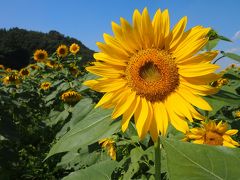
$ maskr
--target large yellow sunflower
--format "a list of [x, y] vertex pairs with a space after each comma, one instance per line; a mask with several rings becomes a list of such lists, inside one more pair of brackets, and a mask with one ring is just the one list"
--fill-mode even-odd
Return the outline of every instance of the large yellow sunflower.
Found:
[[228, 130], [228, 124], [221, 121], [220, 121], [217, 125], [215, 121], [210, 121], [208, 122], [204, 122], [202, 123], [202, 127], [194, 128], [190, 129], [186, 134], [186, 138], [183, 140], [188, 141], [198, 144], [218, 145], [222, 146], [233, 147], [239, 146], [239, 143], [235, 141], [230, 137], [238, 133], [238, 130], [236, 129], [232, 129]]
[[135, 9], [133, 16], [133, 25], [131, 25], [124, 19], [120, 17], [120, 26], [112, 21], [113, 36], [106, 34], [103, 35], [105, 43], [97, 42], [100, 52], [93, 55], [96, 60], [93, 66], [87, 67], [87, 70], [101, 77], [100, 79], [85, 81], [86, 85], [97, 91], [105, 93], [97, 105], [106, 108], [114, 108], [112, 118], [114, 119], [122, 115], [122, 130], [125, 131], [132, 116], [134, 116], [137, 131], [140, 138], [143, 138], [149, 131], [154, 141], [155, 141], [160, 133], [165, 136], [169, 122], [177, 129], [183, 132], [188, 131], [188, 124], [186, 120], [193, 121], [193, 118], [202, 120], [202, 116], [194, 109], [194, 106], [207, 111], [213, 110], [209, 104], [200, 97], [217, 92], [216, 88], [210, 86], [209, 82], [216, 80], [219, 76], [213, 73], [219, 66], [211, 64], [212, 59], [216, 57], [218, 53], [217, 51], [207, 52], [200, 54], [196, 53], [209, 41], [206, 36], [210, 29], [201, 26], [197, 26], [185, 32], [187, 17], [183, 17], [170, 31], [170, 26], [168, 10], [162, 11], [158, 9], [152, 21], [146, 8], [141, 13]]

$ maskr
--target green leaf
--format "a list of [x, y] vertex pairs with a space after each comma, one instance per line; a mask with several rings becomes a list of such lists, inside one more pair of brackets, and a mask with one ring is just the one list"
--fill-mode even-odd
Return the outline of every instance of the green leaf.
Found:
[[67, 176], [62, 179], [65, 180], [82, 180], [86, 179], [92, 180], [90, 179], [105, 180], [109, 180], [111, 179], [111, 175], [113, 171], [116, 167], [118, 163], [115, 161], [109, 160], [107, 160], [93, 165], [85, 169], [84, 169], [71, 173]]
[[137, 148], [132, 149], [130, 153], [131, 158], [131, 162], [134, 162], [132, 163], [137, 162], [138, 162], [143, 155], [144, 154], [144, 150], [140, 147], [135, 147]]
[[224, 36], [218, 35], [218, 38], [224, 41], [232, 42], [230, 39]]
[[212, 98], [216, 100], [222, 101], [223, 102], [227, 105], [238, 105], [240, 101], [240, 96], [232, 93], [225, 90], [221, 90], [216, 94], [208, 96], [208, 98]]
[[51, 118], [49, 122], [48, 121], [47, 125], [52, 126], [56, 124], [60, 121], [63, 121], [67, 119], [69, 115], [69, 112], [66, 110], [65, 110], [60, 113], [55, 117]]
[[240, 177], [239, 165], [240, 163], [240, 150], [237, 148], [229, 148], [220, 146], [216, 146], [200, 145], [190, 143], [182, 142], [171, 140], [166, 140], [163, 142], [165, 149], [167, 158], [167, 162], [168, 172], [169, 179], [186, 180], [194, 180], [198, 179], [211, 180], [225, 180], [230, 179], [228, 180], [236, 179], [236, 177]]
[[237, 61], [240, 62], [240, 56], [234, 53], [226, 53], [223, 51], [221, 52], [224, 56]]
[[83, 99], [77, 103], [74, 107], [72, 111], [72, 117], [70, 121], [70, 127], [72, 128], [75, 124], [81, 120], [93, 109], [94, 105], [93, 106], [92, 101], [90, 98], [87, 98]]
[[47, 158], [57, 153], [69, 151], [77, 147], [79, 147], [89, 145], [103, 138], [105, 138], [111, 135], [120, 129], [120, 121], [111, 119], [111, 115], [112, 111], [98, 108], [91, 111], [90, 111], [88, 115], [86, 116], [74, 126], [74, 128], [69, 131], [58, 141], [57, 142], [51, 149], [47, 157], [45, 158]]
[[210, 51], [218, 45], [219, 39], [215, 39], [213, 40], [209, 40], [206, 46], [205, 47], [206, 50], [209, 51]]
[[221, 109], [225, 106], [238, 105], [240, 100], [240, 96], [237, 95], [225, 90], [220, 90], [217, 94], [213, 95], [210, 95], [203, 98], [210, 104], [213, 109], [210, 113], [209, 111], [209, 117], [213, 116]]

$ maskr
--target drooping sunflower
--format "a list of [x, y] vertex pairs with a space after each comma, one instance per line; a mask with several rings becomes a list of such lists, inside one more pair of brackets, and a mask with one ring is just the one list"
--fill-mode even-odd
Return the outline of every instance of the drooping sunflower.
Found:
[[72, 54], [76, 55], [76, 53], [80, 50], [80, 46], [78, 44], [74, 43], [70, 46], [70, 48], [69, 49]]
[[47, 90], [51, 87], [51, 83], [49, 82], [43, 82], [42, 84], [41, 82], [40, 88], [46, 91]]
[[212, 83], [213, 86], [218, 88], [222, 88], [221, 87], [228, 84], [229, 82], [229, 80], [225, 78], [219, 78], [218, 80]]
[[31, 73], [30, 72], [28, 69], [24, 68], [20, 70], [19, 73], [20, 76], [27, 76]]
[[168, 10], [162, 11], [158, 9], [152, 21], [151, 20], [147, 9], [145, 8], [142, 13], [135, 9], [133, 16], [133, 25], [129, 24], [125, 19], [120, 18], [120, 26], [112, 21], [113, 36], [106, 34], [103, 35], [105, 43], [97, 42], [100, 52], [93, 55], [96, 60], [95, 65], [85, 68], [90, 72], [102, 77], [98, 79], [86, 81], [86, 85], [97, 91], [105, 93], [97, 105], [106, 108], [114, 108], [112, 118], [114, 119], [122, 115], [122, 129], [123, 133], [127, 129], [130, 119], [134, 116], [137, 131], [140, 138], [143, 138], [149, 131], [154, 142], [160, 134], [165, 136], [169, 122], [178, 130], [184, 132], [188, 131], [188, 124], [186, 120], [193, 121], [193, 118], [200, 120], [204, 118], [195, 110], [194, 106], [204, 110], [211, 111], [212, 109], [208, 103], [200, 97], [210, 94], [216, 93], [217, 89], [208, 84], [220, 77], [213, 72], [220, 67], [210, 63], [217, 55], [219, 51], [214, 51], [197, 54], [198, 51], [205, 46], [208, 41], [207, 35], [210, 29], [199, 26], [194, 27], [185, 32], [187, 17], [183, 17], [170, 31], [170, 26]]
[[81, 94], [73, 90], [69, 90], [65, 92], [61, 95], [61, 100], [66, 103], [71, 105], [77, 103], [81, 98]]
[[39, 49], [35, 51], [34, 54], [34, 60], [38, 62], [40, 62], [44, 61], [48, 59], [48, 55], [47, 51], [40, 49]]
[[57, 49], [56, 51], [58, 56], [61, 57], [66, 57], [68, 54], [68, 47], [65, 45], [60, 45]]
[[211, 120], [212, 121], [206, 122], [202, 122], [202, 127], [194, 128], [190, 129], [186, 134], [186, 138], [184, 140], [192, 142], [198, 144], [218, 145], [222, 146], [233, 147], [239, 146], [239, 143], [235, 141], [231, 138], [231, 136], [237, 134], [239, 130], [235, 129], [228, 130], [228, 124], [221, 121], [217, 124], [216, 123], [216, 122]]
[[113, 140], [109, 138], [105, 138], [99, 141], [99, 145], [100, 143], [103, 149], [104, 147], [107, 151], [107, 152], [112, 159], [115, 160], [116, 160], [116, 149], [114, 140]]

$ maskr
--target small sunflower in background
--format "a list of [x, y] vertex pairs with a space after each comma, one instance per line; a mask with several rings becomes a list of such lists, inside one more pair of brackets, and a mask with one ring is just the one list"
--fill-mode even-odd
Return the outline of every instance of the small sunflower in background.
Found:
[[68, 47], [65, 45], [60, 45], [57, 49], [56, 51], [58, 56], [61, 57], [66, 57], [68, 54]]
[[51, 68], [54, 68], [56, 66], [56, 62], [51, 60], [49, 60], [45, 62], [45, 65]]
[[70, 46], [70, 48], [69, 49], [71, 53], [75, 55], [79, 52], [80, 48], [80, 46], [78, 44], [74, 43]]
[[221, 88], [223, 86], [228, 84], [229, 82], [229, 80], [225, 78], [221, 78], [216, 81], [212, 83], [213, 88], [214, 87]]
[[30, 72], [28, 69], [24, 68], [20, 70], [19, 73], [20, 76], [27, 76], [31, 73]]
[[76, 77], [81, 73], [79, 69], [75, 64], [71, 63], [69, 66], [69, 71], [72, 75]]
[[114, 160], [116, 160], [116, 149], [114, 140], [113, 140], [109, 138], [105, 138], [101, 140], [100, 139], [99, 144], [103, 147], [101, 148], [105, 148], [107, 151], [110, 157]]
[[43, 82], [42, 84], [41, 82], [40, 89], [47, 91], [45, 90], [47, 90], [51, 87], [51, 83], [49, 82]]
[[36, 70], [39, 69], [39, 66], [38, 66], [34, 64], [29, 64], [28, 67], [29, 68], [32, 70]]
[[186, 134], [186, 138], [184, 138], [184, 141], [187, 141], [192, 142], [198, 144], [218, 145], [221, 146], [234, 147], [239, 146], [239, 143], [235, 141], [230, 137], [238, 133], [238, 130], [236, 129], [232, 129], [228, 130], [228, 124], [221, 121], [220, 121], [217, 125], [215, 121], [211, 120], [208, 122], [202, 122], [201, 127], [193, 128], [189, 129], [189, 130]]
[[44, 61], [48, 59], [48, 55], [47, 51], [40, 49], [39, 49], [35, 51], [34, 54], [34, 60], [38, 62], [40, 62]]
[[78, 102], [81, 98], [81, 94], [73, 90], [69, 90], [67, 91], [62, 94], [60, 99], [64, 102], [68, 104], [72, 105]]
[[11, 73], [12, 71], [12, 69], [11, 68], [7, 68], [5, 71], [8, 73]]
[[4, 66], [0, 64], [0, 70], [4, 70], [6, 68]]
[[16, 85], [20, 83], [20, 80], [17, 74], [10, 74], [12, 75], [5, 76], [3, 79], [3, 84], [7, 85], [10, 84], [15, 84]]
[[235, 111], [234, 115], [236, 118], [240, 118], [240, 110], [236, 110], [238, 111]]

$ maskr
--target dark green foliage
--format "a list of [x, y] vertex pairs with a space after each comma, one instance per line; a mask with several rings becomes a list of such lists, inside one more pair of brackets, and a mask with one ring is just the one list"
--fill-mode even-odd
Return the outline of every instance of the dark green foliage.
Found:
[[44, 49], [50, 54], [54, 53], [59, 45], [64, 44], [69, 46], [73, 43], [76, 43], [80, 45], [80, 54], [82, 55], [82, 59], [81, 63], [83, 64], [93, 59], [92, 55], [93, 51], [89, 49], [76, 39], [70, 37], [66, 37], [62, 34], [56, 31], [49, 31], [49, 33], [45, 33], [33, 31], [29, 31], [22, 29], [17, 28], [13, 28], [8, 30], [4, 29], [0, 29], [0, 64], [3, 64], [4, 66], [16, 69], [19, 69], [25, 66], [29, 63], [33, 61], [32, 57], [33, 53], [36, 49]]

